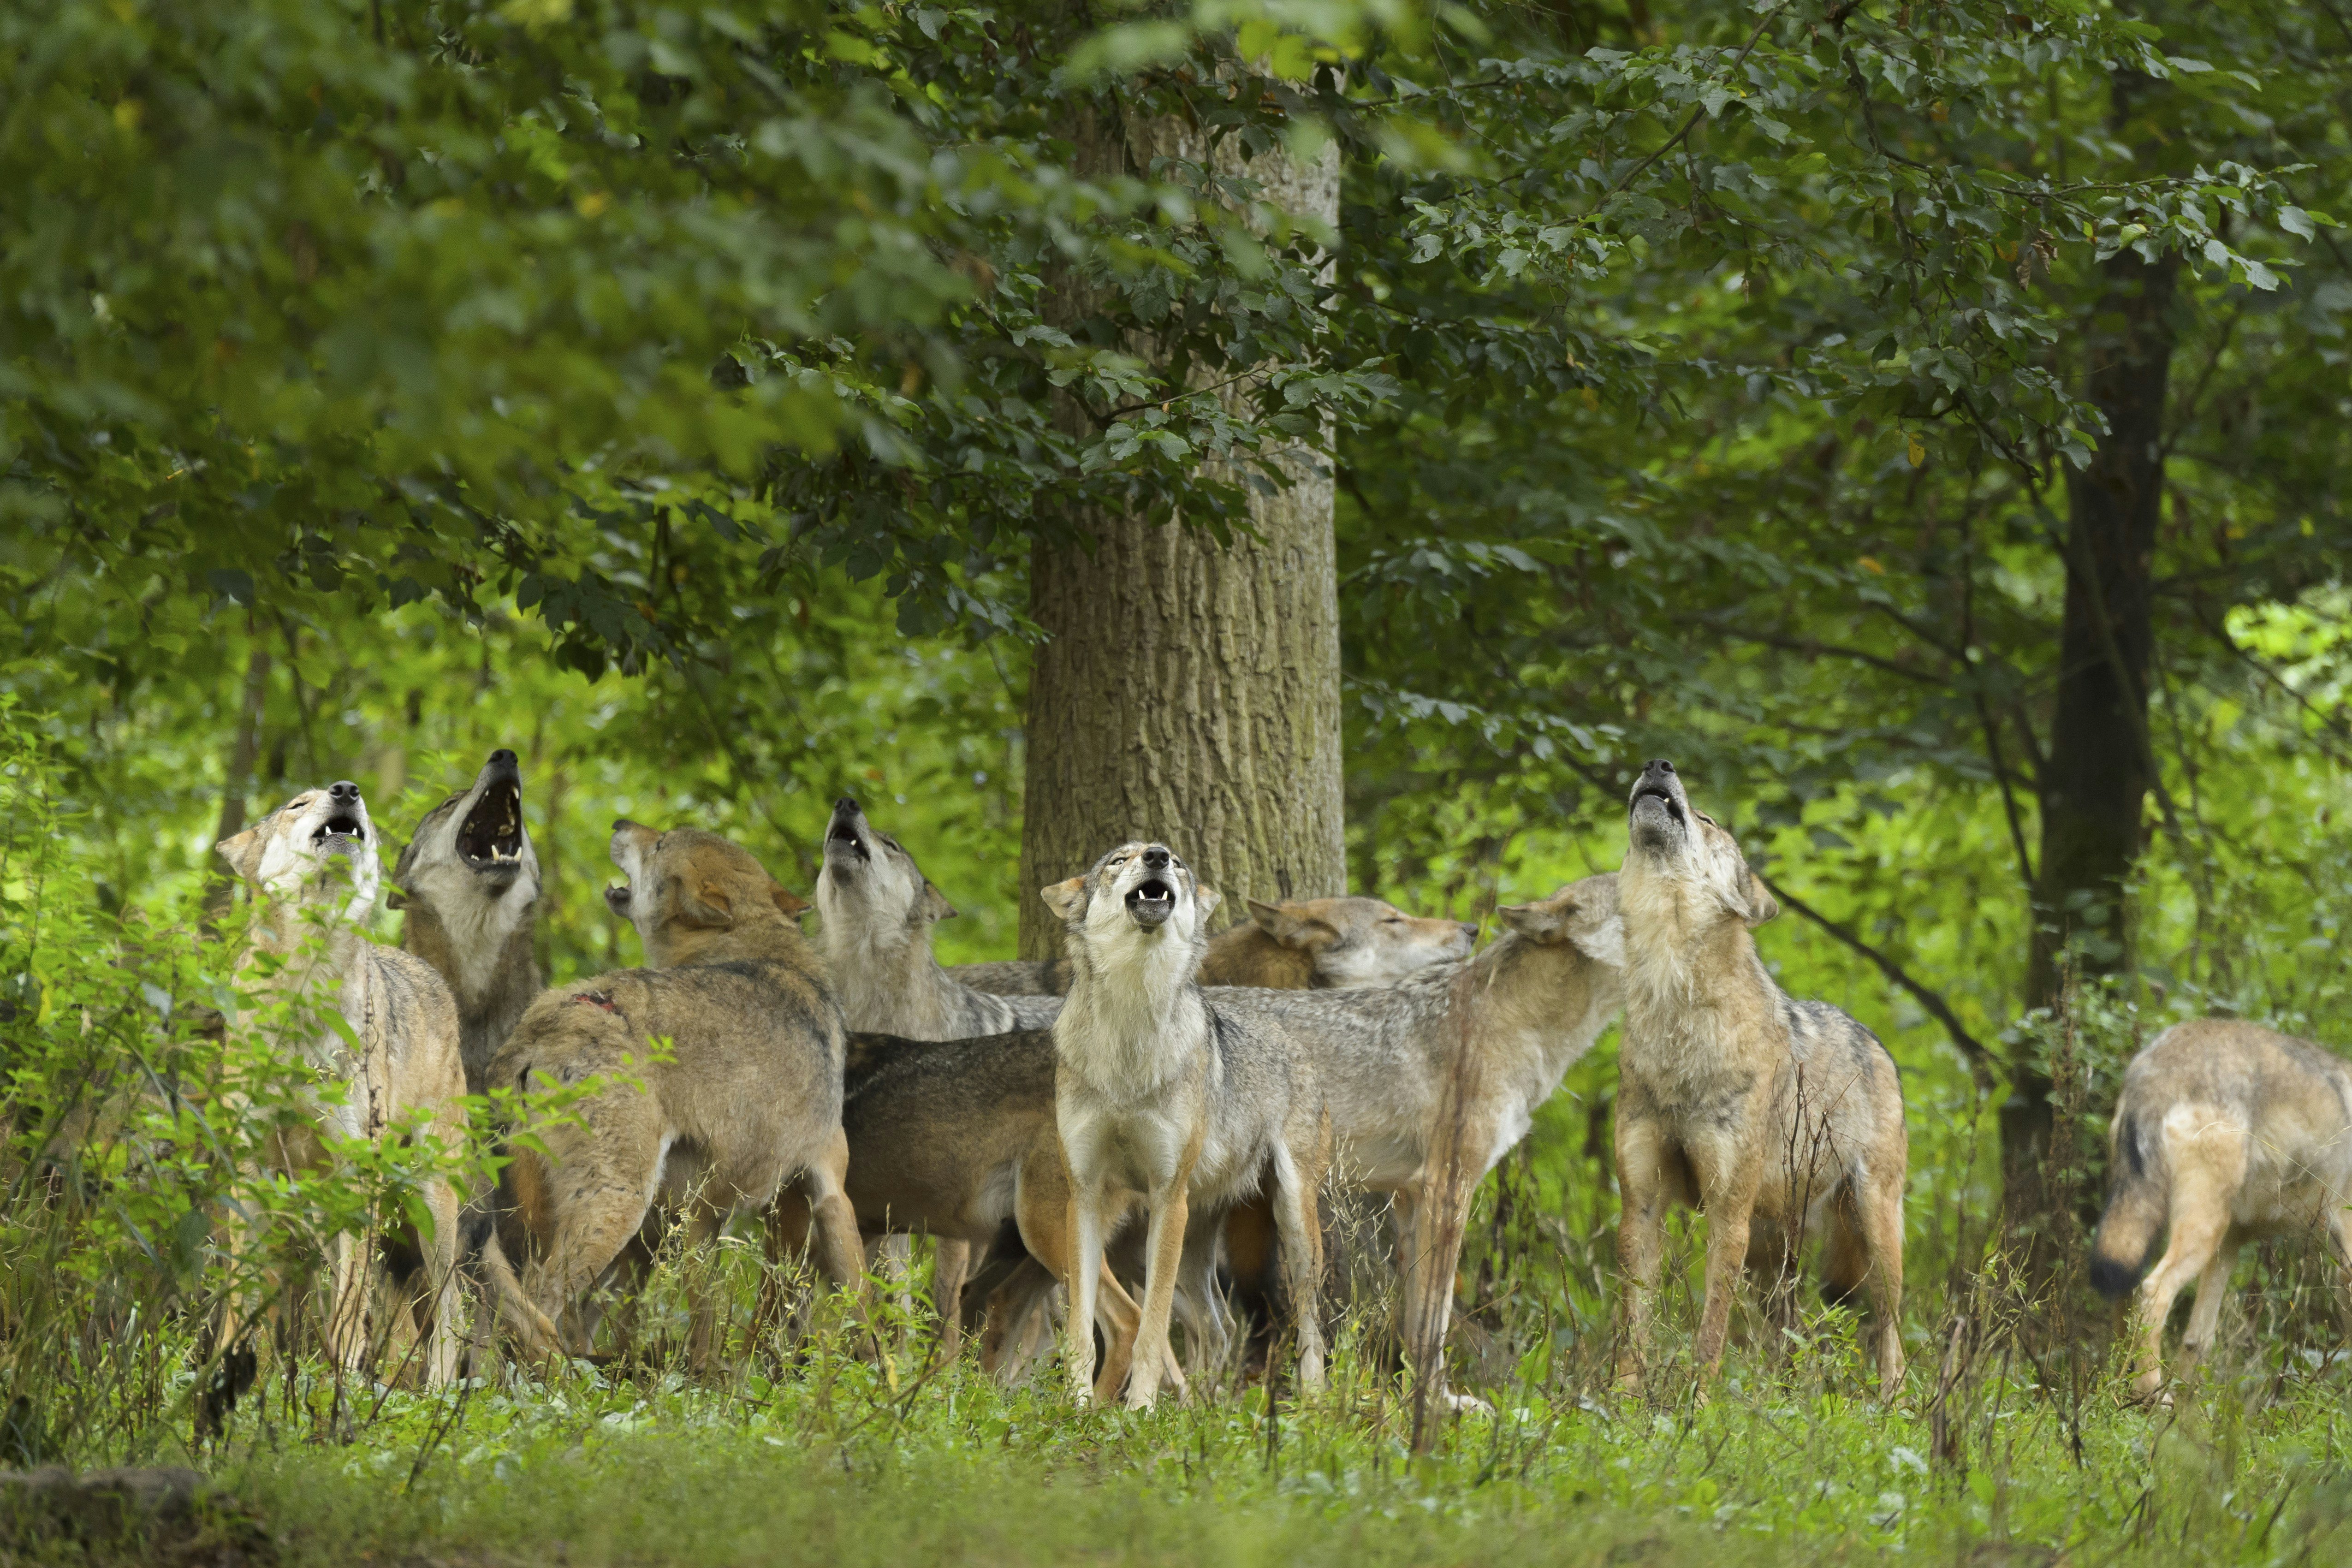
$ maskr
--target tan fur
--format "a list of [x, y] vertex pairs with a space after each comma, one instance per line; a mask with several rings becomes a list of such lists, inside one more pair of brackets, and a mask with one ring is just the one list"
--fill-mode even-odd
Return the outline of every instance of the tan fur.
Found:
[[[367, 941], [356, 925], [373, 905], [381, 876], [375, 834], [356, 785], [340, 782], [329, 790], [306, 791], [252, 828], [215, 846], [252, 892], [254, 910], [250, 944], [239, 960], [238, 973], [249, 985], [265, 953], [282, 964], [263, 984], [275, 997], [335, 1010], [359, 1045], [356, 1053], [340, 1030], [277, 1042], [281, 1049], [304, 1056], [324, 1078], [345, 1085], [343, 1104], [317, 1104], [311, 1123], [272, 1138], [268, 1161], [289, 1174], [325, 1168], [332, 1162], [327, 1137], [375, 1140], [421, 1109], [430, 1135], [456, 1149], [466, 1137], [457, 1005], [442, 979], [419, 959]], [[405, 1313], [427, 1331], [423, 1381], [439, 1387], [458, 1371], [458, 1195], [448, 1182], [436, 1181], [424, 1193], [434, 1234], [411, 1238], [424, 1261], [422, 1283], [404, 1289]], [[370, 1337], [367, 1321], [375, 1264], [358, 1238], [344, 1234], [333, 1241], [328, 1321], [329, 1350], [346, 1368], [364, 1365]], [[318, 839], [329, 824], [355, 823], [357, 832]], [[221, 1342], [235, 1338], [235, 1322], [226, 1322]]]
[[2204, 1019], [2168, 1028], [2128, 1066], [2111, 1127], [2111, 1195], [2094, 1246], [2092, 1281], [2112, 1296], [2129, 1293], [2159, 1233], [2166, 1238], [2162, 1255], [2138, 1283], [2131, 1319], [2137, 1352], [2132, 1391], [2140, 1398], [2156, 1398], [2164, 1389], [2161, 1334], [2175, 1297], [2193, 1278], [2198, 1285], [2177, 1368], [2186, 1377], [2212, 1340], [2235, 1257], [2245, 1239], [2277, 1234], [2325, 1235], [2331, 1241], [2352, 1293], [2352, 1066], [2323, 1048], [2242, 1020]]
[[1381, 899], [1345, 897], [1268, 903], [1254, 900], [1247, 904], [1251, 919], [1213, 936], [1202, 959], [1202, 985], [1282, 989], [1387, 985], [1428, 964], [1468, 955], [1476, 936], [1476, 926], [1449, 920], [1409, 916]]
[[[508, 1175], [516, 1210], [536, 1252], [520, 1281], [525, 1302], [508, 1302], [509, 1321], [535, 1354], [560, 1348], [554, 1320], [606, 1270], [636, 1235], [656, 1201], [682, 1212], [690, 1236], [707, 1239], [732, 1211], [767, 1206], [786, 1181], [796, 1177], [815, 1218], [817, 1263], [836, 1288], [859, 1277], [856, 1226], [842, 1188], [847, 1156], [839, 1117], [845, 1028], [821, 962], [793, 922], [803, 903], [776, 884], [753, 857], [717, 836], [687, 828], [662, 833], [625, 821], [616, 824], [612, 854], [630, 880], [606, 897], [638, 927], [651, 967], [605, 975], [542, 994], [494, 1058], [487, 1078], [493, 1088], [544, 1087], [603, 1075], [611, 1080], [565, 1117], [530, 1129], [546, 1152], [517, 1144]], [[690, 1352], [700, 1365], [712, 1351], [714, 1319], [707, 1302], [695, 1302]], [[669, 1057], [657, 1060], [653, 1041], [668, 1040]]]
[[1669, 763], [1651, 763], [1632, 799], [1630, 849], [1617, 885], [1624, 925], [1626, 1005], [1614, 1151], [1623, 1208], [1618, 1247], [1626, 1287], [1626, 1331], [1619, 1363], [1620, 1386], [1640, 1388], [1668, 1206], [1694, 1203], [1708, 1215], [1706, 1293], [1695, 1352], [1704, 1379], [1718, 1371], [1740, 1271], [1752, 1261], [1776, 1266], [1790, 1257], [1791, 1239], [1829, 1226], [1835, 1286], [1851, 1290], [1857, 1261], [1873, 1300], [1878, 1374], [1889, 1398], [1899, 1389], [1903, 1193], [1908, 1153], [1895, 1066], [1868, 1032], [1832, 1007], [1788, 999], [1758, 959], [1751, 930], [1779, 912], [1727, 831], [1689, 806]]

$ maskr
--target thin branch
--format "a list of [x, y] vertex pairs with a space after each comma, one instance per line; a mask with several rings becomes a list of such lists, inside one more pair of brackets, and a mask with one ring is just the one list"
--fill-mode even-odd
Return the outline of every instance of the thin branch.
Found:
[[1990, 1089], [1998, 1086], [1998, 1058], [1963, 1026], [1942, 995], [1917, 980], [1885, 952], [1868, 942], [1849, 926], [1830, 919], [1753, 868], [1753, 873], [1780, 902], [1874, 963], [1886, 978], [1911, 994], [1943, 1027], [1968, 1061], [1972, 1077], [1981, 1088]]
[[[1706, 113], [1704, 103], [1695, 110], [1671, 139], [1644, 158], [1613, 184], [1602, 197], [1604, 201], [1627, 188], [1634, 179], [1684, 142]], [[1783, 7], [1776, 5], [1762, 15], [1727, 73], [1727, 77], [1737, 72], [1760, 39], [1762, 34]]]

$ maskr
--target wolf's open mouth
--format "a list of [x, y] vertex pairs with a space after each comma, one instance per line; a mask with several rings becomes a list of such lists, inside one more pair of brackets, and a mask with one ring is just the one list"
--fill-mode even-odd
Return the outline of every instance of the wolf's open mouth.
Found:
[[1173, 912], [1175, 899], [1174, 889], [1158, 879], [1148, 879], [1128, 892], [1125, 901], [1130, 915], [1140, 924], [1156, 925], [1167, 920]]
[[845, 817], [835, 817], [825, 839], [828, 851], [836, 845], [843, 846], [854, 852], [860, 861], [870, 860], [870, 853], [849, 819]]
[[364, 829], [359, 818], [350, 814], [339, 812], [329, 817], [314, 833], [310, 843], [314, 848], [323, 846], [331, 849], [348, 849], [365, 842]]
[[1683, 807], [1675, 798], [1672, 793], [1663, 787], [1652, 785], [1636, 791], [1632, 801], [1632, 807], [1637, 809], [1644, 799], [1655, 798], [1663, 802], [1670, 816], [1680, 825], [1686, 822]]
[[458, 831], [456, 847], [467, 864], [477, 870], [510, 868], [520, 865], [523, 838], [519, 783], [512, 779], [499, 779], [489, 784]]

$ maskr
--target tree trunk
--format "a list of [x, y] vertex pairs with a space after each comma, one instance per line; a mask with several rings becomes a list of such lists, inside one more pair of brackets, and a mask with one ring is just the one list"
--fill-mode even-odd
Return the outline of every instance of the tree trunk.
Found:
[[[2164, 475], [2162, 447], [2168, 371], [2176, 336], [2172, 315], [2179, 258], [2170, 254], [2153, 265], [2126, 250], [2100, 266], [2100, 297], [2087, 325], [2088, 394], [2109, 426], [2088, 467], [2069, 476], [2065, 587], [2052, 742], [2040, 783], [2041, 841], [2026, 996], [2028, 1007], [2058, 1007], [2069, 980], [2095, 982], [2132, 967], [2126, 884], [2144, 841], [2143, 815], [2154, 775], [2147, 726], [2149, 673], [2155, 647], [2150, 584]], [[2009, 1223], [2042, 1236], [2055, 1197], [2049, 1163], [2053, 1118], [2050, 1080], [2038, 1062], [2019, 1062], [2000, 1120]], [[2116, 89], [2119, 120], [2129, 90], [2120, 79]]]
[[[1339, 647], [1332, 482], [1326, 463], [1301, 450], [1281, 460], [1291, 483], [1277, 494], [1249, 493], [1254, 539], [1236, 536], [1230, 547], [1177, 522], [1156, 526], [1130, 515], [1091, 516], [1080, 525], [1092, 545], [1038, 546], [1031, 561], [1031, 614], [1049, 637], [1036, 653], [1028, 695], [1020, 947], [1028, 959], [1059, 956], [1062, 933], [1034, 889], [1084, 870], [1109, 847], [1135, 837], [1164, 839], [1225, 898], [1214, 924], [1243, 917], [1245, 900], [1331, 896], [1345, 892]], [[1307, 166], [1278, 152], [1246, 163], [1220, 152], [1217, 160], [1261, 182], [1268, 202], [1337, 224], [1339, 186], [1337, 147]], [[1211, 154], [1190, 122], [1158, 117], [1109, 135], [1080, 127], [1081, 161], [1106, 174], [1169, 155], [1199, 163]], [[1083, 316], [1087, 302], [1073, 290], [1065, 309]]]
[[[226, 760], [225, 784], [214, 840], [216, 844], [244, 830], [257, 763], [271, 658], [257, 634], [242, 682], [238, 715]], [[225, 865], [213, 857], [210, 879], [203, 903], [202, 924], [208, 930], [215, 928], [232, 903], [236, 882]]]

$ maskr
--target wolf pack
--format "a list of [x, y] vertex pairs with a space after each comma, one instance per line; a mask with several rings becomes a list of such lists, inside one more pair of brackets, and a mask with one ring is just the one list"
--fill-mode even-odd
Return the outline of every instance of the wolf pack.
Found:
[[[379, 833], [356, 784], [307, 790], [217, 848], [249, 890], [246, 994], [300, 998], [335, 1016], [275, 1045], [343, 1088], [267, 1152], [290, 1175], [394, 1130], [463, 1142], [471, 1096], [504, 1107], [496, 1183], [437, 1182], [421, 1223], [392, 1245], [340, 1237], [322, 1274], [329, 1352], [355, 1370], [390, 1338], [406, 1337], [420, 1382], [447, 1384], [499, 1340], [526, 1364], [593, 1354], [602, 1311], [642, 1288], [667, 1237], [706, 1246], [737, 1215], [760, 1217], [771, 1258], [805, 1257], [824, 1289], [865, 1299], [929, 1238], [938, 1354], [1020, 1378], [1057, 1347], [1072, 1397], [1147, 1406], [1280, 1337], [1310, 1394], [1327, 1371], [1326, 1232], [1335, 1200], [1387, 1205], [1397, 1341], [1418, 1390], [1439, 1408], [1479, 1405], [1448, 1386], [1444, 1353], [1465, 1233], [1477, 1189], [1612, 1021], [1622, 1018], [1613, 1121], [1622, 1297], [1616, 1384], [1643, 1391], [1673, 1208], [1705, 1215], [1704, 1286], [1691, 1355], [1702, 1387], [1718, 1374], [1743, 1283], [1786, 1310], [1808, 1244], [1817, 1242], [1824, 1300], [1867, 1305], [1864, 1342], [1885, 1398], [1899, 1397], [1907, 1138], [1900, 1073], [1879, 1039], [1839, 1007], [1784, 992], [1754, 937], [1779, 908], [1730, 832], [1693, 805], [1670, 762], [1647, 763], [1630, 793], [1622, 866], [1496, 911], [1498, 934], [1358, 897], [1247, 903], [1247, 919], [1217, 929], [1221, 898], [1178, 853], [1183, 835], [1122, 843], [1039, 894], [1065, 933], [1061, 960], [942, 966], [931, 938], [958, 911], [908, 850], [846, 797], [830, 814], [811, 909], [742, 847], [702, 828], [614, 823], [608, 905], [641, 939], [643, 965], [544, 989], [533, 953], [541, 882], [516, 753], [503, 750], [418, 824], [390, 875], [401, 948], [364, 934], [382, 881]], [[2202, 1019], [2169, 1028], [2132, 1061], [2112, 1121], [2113, 1186], [2090, 1262], [2095, 1285], [2134, 1300], [2137, 1394], [2166, 1397], [2159, 1337], [2177, 1293], [2199, 1282], [2177, 1373], [2210, 1343], [2238, 1247], [2250, 1236], [2322, 1227], [2352, 1260], [2352, 1070], [2328, 1051], [2245, 1022]], [[687, 1354], [702, 1370], [727, 1352], [709, 1288], [688, 1286]]]

